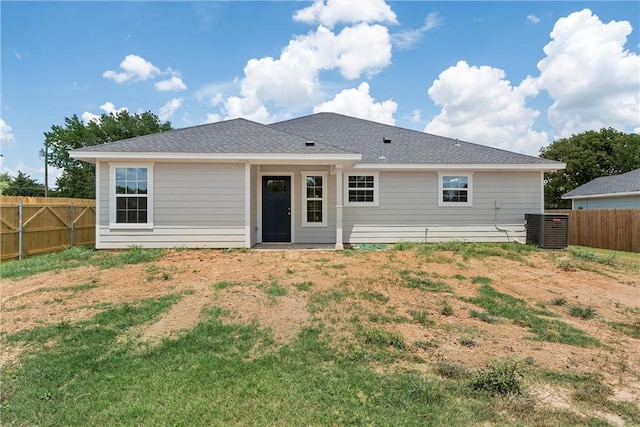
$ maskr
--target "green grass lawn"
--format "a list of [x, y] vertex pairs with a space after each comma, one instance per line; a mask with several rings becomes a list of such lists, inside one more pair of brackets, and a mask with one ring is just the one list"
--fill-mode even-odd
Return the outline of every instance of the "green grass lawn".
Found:
[[[165, 341], [152, 349], [117, 339], [129, 328], [151, 320], [169, 308], [180, 296], [173, 295], [159, 300], [146, 300], [110, 308], [88, 321], [75, 324], [66, 323], [30, 330], [8, 337], [8, 341], [28, 341], [33, 348], [18, 366], [3, 374], [2, 417], [4, 425], [387, 425], [466, 425], [487, 423], [495, 425], [573, 425], [578, 422], [601, 426], [596, 419], [584, 420], [566, 412], [538, 411], [524, 398], [508, 400], [490, 390], [477, 389], [472, 377], [454, 380], [401, 369], [382, 374], [355, 351], [337, 352], [321, 338], [320, 329], [307, 327], [290, 345], [275, 346], [269, 333], [255, 325], [225, 325], [222, 310], [210, 309], [205, 319], [181, 338]], [[365, 334], [362, 346], [386, 352], [377, 335]]]
[[[619, 414], [628, 423], [640, 423], [638, 408], [607, 399], [611, 392], [596, 378], [549, 371], [516, 357], [492, 361], [486, 369], [475, 369], [443, 361], [433, 366], [416, 358], [413, 345], [399, 335], [353, 317], [356, 333], [350, 344], [331, 338], [335, 325], [320, 315], [333, 304], [366, 302], [383, 308], [390, 297], [375, 291], [351, 292], [344, 283], [329, 290], [316, 290], [313, 283], [300, 280], [287, 289], [272, 279], [263, 290], [272, 300], [289, 294], [292, 290], [308, 296], [308, 309], [313, 321], [286, 344], [277, 344], [271, 331], [254, 322], [240, 324], [228, 321], [233, 314], [217, 306], [206, 306], [201, 322], [177, 338], [166, 339], [155, 345], [144, 344], [127, 334], [133, 327], [151, 323], [184, 297], [184, 291], [157, 298], [110, 305], [88, 320], [37, 327], [2, 336], [2, 345], [25, 348], [18, 362], [1, 370], [0, 416], [2, 425], [69, 426], [73, 425], [236, 426], [307, 426], [312, 425], [441, 426], [497, 425], [502, 426], [609, 426], [603, 418], [537, 405], [527, 390], [527, 385], [537, 381], [558, 384], [574, 393], [576, 401]], [[600, 346], [598, 340], [554, 318], [552, 313], [532, 306], [521, 299], [496, 291], [487, 280], [469, 272], [466, 280], [479, 286], [478, 296], [464, 300], [491, 315], [529, 329], [539, 339], [580, 347]], [[2, 277], [22, 277], [39, 272], [83, 265], [116, 268], [124, 263], [149, 263], [150, 267], [162, 252], [134, 249], [120, 253], [102, 254], [84, 249], [29, 259], [27, 266], [2, 264]], [[422, 245], [388, 250], [414, 250], [418, 256], [431, 256], [438, 251], [461, 253], [464, 258], [498, 256], [521, 260], [533, 249], [506, 245], [463, 246], [453, 244], [429, 247]], [[400, 272], [398, 286], [435, 295], [452, 315], [453, 286], [411, 271]], [[427, 310], [414, 309], [406, 319], [388, 311], [389, 322], [412, 323], [429, 329], [438, 327]], [[233, 290], [244, 283], [220, 281], [211, 285], [216, 291]], [[422, 342], [419, 347], [430, 352], [438, 348], [438, 342]], [[579, 255], [580, 262], [593, 262]]]

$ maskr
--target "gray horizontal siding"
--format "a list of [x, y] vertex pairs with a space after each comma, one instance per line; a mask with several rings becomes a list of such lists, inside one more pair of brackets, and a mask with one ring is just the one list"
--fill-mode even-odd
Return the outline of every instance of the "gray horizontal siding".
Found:
[[244, 227], [244, 166], [240, 164], [225, 164], [157, 163], [154, 168], [154, 226], [164, 227], [188, 225], [192, 227]]
[[244, 227], [210, 227], [206, 228], [190, 227], [156, 227], [152, 230], [126, 230], [110, 231], [108, 227], [99, 227], [100, 242], [96, 245], [98, 249], [125, 249], [134, 245], [149, 248], [222, 248], [243, 247], [245, 243], [244, 235], [245, 231]]
[[[379, 207], [344, 207], [344, 242], [349, 243], [408, 241], [424, 241], [426, 229], [430, 240], [450, 240], [498, 241], [510, 239], [523, 233], [524, 214], [541, 212], [541, 189], [539, 172], [474, 172], [473, 177], [473, 207], [438, 207], [438, 176], [436, 172], [381, 172], [379, 176]], [[502, 227], [512, 231], [504, 233], [495, 227], [496, 222]], [[500, 204], [500, 209], [495, 209], [496, 200]]]
[[635, 196], [629, 196], [613, 197], [599, 198], [577, 199], [573, 199], [573, 209], [612, 209], [635, 208], [640, 208], [640, 195]]
[[209, 247], [213, 248], [236, 247], [245, 245], [245, 233], [244, 164], [196, 163], [155, 163], [153, 173], [153, 220], [154, 230], [109, 229], [109, 163], [102, 163], [100, 170], [100, 220], [98, 248], [125, 248], [132, 245], [140, 245], [144, 247]]

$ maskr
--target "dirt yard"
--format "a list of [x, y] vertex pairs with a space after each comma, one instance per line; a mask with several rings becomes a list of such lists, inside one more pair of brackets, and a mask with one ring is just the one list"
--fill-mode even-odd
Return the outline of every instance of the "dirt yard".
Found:
[[[349, 337], [353, 316], [365, 323], [371, 321], [372, 315], [411, 318], [410, 311], [425, 310], [433, 326], [425, 326], [411, 321], [378, 323], [379, 327], [401, 333], [408, 344], [423, 341], [439, 343], [428, 349], [412, 348], [426, 363], [417, 363], [411, 368], [428, 369], [429, 362], [443, 361], [460, 362], [473, 367], [485, 366], [489, 358], [513, 356], [532, 359], [534, 365], [561, 371], [567, 369], [601, 375], [619, 399], [638, 402], [640, 398], [640, 341], [610, 327], [611, 321], [639, 327], [640, 323], [640, 278], [629, 272], [619, 272], [615, 268], [594, 264], [595, 272], [579, 270], [569, 271], [557, 266], [558, 253], [536, 252], [525, 256], [525, 261], [492, 256], [465, 260], [458, 254], [442, 252], [428, 258], [413, 251], [364, 251], [344, 252], [304, 250], [239, 252], [171, 250], [156, 262], [103, 270], [91, 266], [42, 274], [19, 280], [1, 280], [2, 313], [1, 331], [6, 335], [29, 328], [66, 321], [75, 322], [91, 317], [109, 305], [178, 293], [184, 296], [162, 318], [144, 328], [131, 332], [130, 336], [153, 344], [193, 326], [205, 306], [216, 306], [228, 309], [228, 322], [258, 321], [261, 326], [271, 329], [276, 342], [286, 344], [304, 327], [319, 320], [332, 327], [336, 336]], [[525, 300], [530, 307], [541, 307], [556, 314], [558, 319], [580, 329], [601, 342], [602, 346], [588, 348], [534, 340], [531, 332], [509, 320], [491, 324], [470, 316], [470, 310], [480, 310], [466, 299], [478, 295], [479, 284], [472, 281], [474, 277], [488, 278], [492, 287], [500, 292]], [[402, 271], [422, 272], [451, 286], [454, 292], [432, 292], [403, 286]], [[567, 315], [568, 307], [577, 304], [593, 307], [597, 314], [594, 319], [585, 320]], [[327, 298], [327, 304], [320, 310], [311, 310], [312, 295], [339, 295], [346, 298]], [[564, 405], [562, 393], [542, 390], [540, 395], [556, 406]], [[18, 358], [21, 348], [4, 348], [3, 363], [10, 363]], [[476, 344], [472, 348], [460, 344], [462, 334], [471, 337]], [[443, 315], [441, 308], [446, 302], [453, 310], [452, 315]], [[551, 300], [565, 298], [567, 305], [554, 305]], [[364, 291], [377, 296], [378, 300], [362, 297]], [[277, 295], [268, 291], [275, 286], [281, 290]]]

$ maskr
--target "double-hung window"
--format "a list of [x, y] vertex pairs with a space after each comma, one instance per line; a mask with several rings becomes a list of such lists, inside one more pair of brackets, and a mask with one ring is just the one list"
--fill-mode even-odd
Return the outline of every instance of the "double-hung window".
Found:
[[152, 195], [153, 171], [152, 165], [112, 165], [110, 167], [110, 226], [117, 228], [150, 228], [153, 224], [153, 199]]
[[352, 173], [345, 174], [345, 206], [378, 206], [379, 203], [378, 198], [379, 177], [378, 173], [364, 173], [360, 174]]
[[302, 199], [303, 203], [302, 216], [302, 226], [305, 227], [327, 227], [327, 172], [302, 172]]
[[439, 206], [472, 206], [473, 202], [472, 181], [473, 173], [438, 173], [439, 191]]

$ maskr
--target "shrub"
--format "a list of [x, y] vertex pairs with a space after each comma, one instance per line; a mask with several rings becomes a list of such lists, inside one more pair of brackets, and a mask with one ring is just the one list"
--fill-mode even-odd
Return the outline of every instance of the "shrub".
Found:
[[514, 358], [501, 361], [494, 361], [488, 369], [480, 370], [476, 371], [470, 384], [473, 389], [477, 390], [486, 391], [494, 394], [505, 395], [519, 395], [523, 394], [523, 388], [521, 384], [522, 373], [520, 371], [520, 362]]
[[578, 317], [586, 320], [594, 318], [596, 315], [596, 311], [593, 307], [589, 306], [584, 306], [580, 305], [574, 305], [569, 308], [569, 315], [574, 317]]
[[441, 314], [445, 316], [452, 316], [454, 311], [453, 308], [448, 302], [444, 302], [440, 311]]
[[460, 344], [466, 347], [471, 348], [475, 347], [477, 344], [473, 338], [468, 336], [462, 336], [464, 337], [460, 337], [458, 341], [459, 341]]

